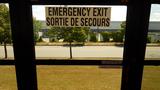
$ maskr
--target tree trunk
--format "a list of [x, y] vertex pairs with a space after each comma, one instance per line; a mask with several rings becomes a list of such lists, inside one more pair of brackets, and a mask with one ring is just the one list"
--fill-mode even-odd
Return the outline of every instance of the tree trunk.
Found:
[[72, 59], [72, 46], [71, 42], [69, 42], [70, 50], [70, 59]]
[[4, 48], [5, 54], [5, 58], [8, 58], [7, 51], [6, 41], [5, 43], [4, 41]]

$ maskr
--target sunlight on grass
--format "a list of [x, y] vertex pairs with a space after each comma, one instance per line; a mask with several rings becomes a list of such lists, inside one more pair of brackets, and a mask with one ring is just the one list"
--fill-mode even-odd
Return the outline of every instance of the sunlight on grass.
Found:
[[0, 90], [17, 90], [16, 78], [15, 67], [13, 66], [0, 66]]
[[120, 90], [121, 80], [121, 69], [119, 68], [115, 69], [107, 68], [100, 68], [97, 66], [38, 66], [37, 69], [38, 80], [38, 84], [39, 90]]
[[[37, 66], [37, 70], [38, 86], [38, 90], [120, 90], [121, 82], [121, 68], [100, 68], [97, 66]], [[160, 90], [160, 66], [145, 66], [144, 71], [142, 85], [142, 90]], [[14, 66], [0, 66], [0, 90], [17, 90], [17, 88], [15, 70]]]
[[160, 90], [160, 66], [145, 66], [144, 69], [143, 77], [142, 84], [142, 90]]

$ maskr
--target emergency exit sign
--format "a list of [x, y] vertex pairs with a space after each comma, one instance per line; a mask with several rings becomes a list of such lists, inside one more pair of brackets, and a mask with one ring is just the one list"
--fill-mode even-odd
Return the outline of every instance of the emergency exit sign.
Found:
[[95, 27], [93, 26], [98, 27], [96, 26], [101, 27], [108, 27], [110, 24], [111, 11], [111, 7], [45, 7], [46, 17], [46, 24], [47, 26], [64, 27]]

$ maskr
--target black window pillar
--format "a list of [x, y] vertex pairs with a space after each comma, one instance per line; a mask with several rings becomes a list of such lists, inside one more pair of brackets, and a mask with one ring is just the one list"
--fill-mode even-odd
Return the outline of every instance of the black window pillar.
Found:
[[144, 60], [146, 43], [147, 37], [148, 25], [149, 21], [150, 9], [150, 4], [149, 0], [128, 0], [127, 16], [126, 29], [125, 43], [124, 52], [123, 70], [122, 75], [122, 81], [121, 90], [141, 90], [141, 85], [143, 69]]
[[30, 3], [29, 0], [12, 0], [9, 2], [10, 10], [10, 14], [11, 20], [12, 26], [11, 24], [12, 30], [12, 35], [14, 51], [15, 62], [16, 72], [17, 78], [18, 90], [37, 90], [37, 85], [36, 70], [36, 66], [34, 62], [35, 60], [34, 42], [33, 37], [33, 30], [32, 13], [32, 8]]

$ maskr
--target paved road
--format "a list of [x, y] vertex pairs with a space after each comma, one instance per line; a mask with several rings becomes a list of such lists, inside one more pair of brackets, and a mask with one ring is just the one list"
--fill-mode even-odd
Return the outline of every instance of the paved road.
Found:
[[[107, 57], [111, 57], [122, 58], [123, 54], [123, 47], [111, 46], [85, 46], [81, 47], [74, 47], [72, 48], [73, 52], [73, 57], [94, 57], [92, 58], [98, 57], [102, 57], [100, 58]], [[64, 58], [69, 58], [70, 54], [69, 53], [69, 47], [59, 46], [36, 46], [36, 57], [39, 58], [55, 58], [59, 57]], [[160, 58], [160, 47], [147, 47], [146, 57], [149, 58]], [[12, 46], [7, 46], [8, 56], [9, 58], [13, 58], [14, 57], [13, 54], [13, 50]], [[0, 47], [0, 58], [3, 58], [4, 56], [4, 49], [1, 45]]]

